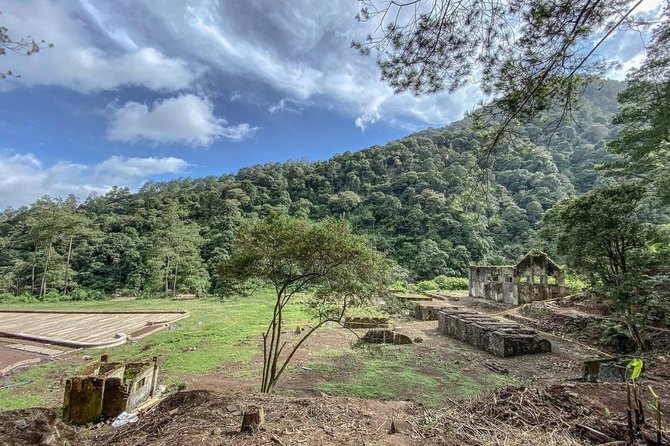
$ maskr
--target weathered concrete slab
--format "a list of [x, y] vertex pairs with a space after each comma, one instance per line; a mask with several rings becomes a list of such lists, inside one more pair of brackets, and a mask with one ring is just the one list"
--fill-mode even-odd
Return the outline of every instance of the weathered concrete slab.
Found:
[[363, 328], [367, 329], [376, 328], [389, 328], [388, 318], [362, 317], [346, 317], [343, 325], [345, 328], [354, 329], [358, 329]]
[[26, 311], [0, 310], [0, 336], [10, 338], [47, 344], [79, 348], [110, 346], [125, 343], [128, 338], [139, 338], [168, 326], [168, 324], [188, 316], [188, 313], [179, 311], [164, 312], [116, 311], [101, 312], [71, 311], [67, 312], [59, 311], [44, 311], [32, 310]]
[[508, 357], [529, 354], [551, 352], [551, 343], [537, 334], [534, 330], [523, 328], [517, 324], [501, 321], [492, 317], [469, 311], [442, 309], [438, 314], [438, 330], [444, 334], [458, 339], [476, 347], [502, 357]]

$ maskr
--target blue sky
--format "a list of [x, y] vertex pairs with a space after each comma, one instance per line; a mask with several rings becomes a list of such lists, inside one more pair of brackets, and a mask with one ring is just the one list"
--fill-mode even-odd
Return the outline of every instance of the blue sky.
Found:
[[[459, 118], [482, 98], [475, 84], [455, 93], [418, 97], [395, 94], [381, 82], [373, 58], [364, 58], [349, 47], [352, 39], [365, 37], [371, 30], [353, 20], [359, 6], [355, 0], [310, 1], [306, 0], [186, 1], [4, 0], [0, 22], [15, 39], [27, 35], [53, 43], [54, 47], [28, 57], [9, 54], [0, 57], [0, 72], [10, 69], [21, 77], [0, 81], [0, 207], [27, 205], [45, 193], [56, 197], [72, 193], [84, 199], [91, 192], [103, 193], [114, 185], [136, 188], [149, 179], [228, 174], [251, 164], [298, 159], [326, 159], [334, 154], [384, 143], [425, 127], [439, 127]], [[604, 56], [618, 58], [623, 66], [609, 74], [615, 78], [623, 78], [627, 69], [641, 62], [643, 45], [638, 35], [618, 33], [602, 49]], [[642, 10], [653, 10], [661, 0], [646, 0]]]

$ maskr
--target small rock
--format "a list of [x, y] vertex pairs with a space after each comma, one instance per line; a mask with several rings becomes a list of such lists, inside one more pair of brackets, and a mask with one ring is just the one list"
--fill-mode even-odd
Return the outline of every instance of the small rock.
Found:
[[664, 356], [658, 356], [657, 359], [657, 361], [663, 364], [669, 363], [668, 362], [668, 358]]
[[398, 433], [407, 433], [411, 430], [411, 425], [406, 421], [402, 420], [392, 419], [391, 422], [391, 426], [389, 432], [389, 433], [393, 434]]
[[55, 446], [57, 445], [57, 441], [56, 436], [52, 433], [45, 432], [41, 437], [40, 439], [40, 443], [38, 443], [42, 446]]
[[230, 404], [232, 405], [228, 405], [225, 407], [228, 412], [235, 412], [239, 410], [237, 406]]
[[20, 430], [21, 430], [25, 429], [28, 425], [28, 423], [23, 419], [19, 419], [14, 422], [15, 427]]
[[82, 358], [82, 360], [89, 361], [93, 359], [92, 357], [88, 355], [84, 355]]
[[179, 410], [179, 408], [175, 408], [171, 410], [168, 413], [169, 415], [174, 416]]

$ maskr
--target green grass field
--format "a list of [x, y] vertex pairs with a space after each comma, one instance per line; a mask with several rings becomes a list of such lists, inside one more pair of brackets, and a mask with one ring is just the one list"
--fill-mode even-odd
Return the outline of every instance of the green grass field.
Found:
[[[261, 365], [260, 333], [264, 330], [272, 312], [272, 292], [260, 290], [250, 297], [237, 297], [224, 301], [206, 299], [189, 301], [141, 300], [122, 302], [103, 301], [1, 305], [2, 309], [85, 310], [187, 310], [191, 316], [178, 322], [176, 331], [165, 331], [133, 343], [106, 349], [91, 349], [78, 351], [57, 360], [16, 372], [0, 381], [0, 394], [0, 411], [38, 406], [59, 407], [62, 396], [62, 384], [65, 378], [74, 374], [86, 364], [84, 356], [98, 357], [107, 353], [112, 360], [140, 360], [158, 356], [162, 358], [161, 381], [174, 389], [186, 386], [191, 379], [203, 374], [220, 375], [255, 386]], [[334, 345], [313, 342], [309, 354], [300, 364], [294, 364], [280, 382], [276, 392], [290, 394], [298, 389], [315, 393], [322, 392], [333, 395], [386, 399], [411, 399], [432, 408], [514, 381], [510, 378], [488, 373], [479, 374], [475, 377], [448, 363], [442, 350], [426, 344], [416, 344], [405, 346], [377, 346], [353, 349], [346, 341]], [[287, 332], [311, 321], [306, 305], [292, 304], [287, 307], [284, 319]], [[356, 309], [357, 314], [379, 314], [378, 309]]]
[[[190, 317], [178, 321], [176, 332], [166, 331], [143, 339], [136, 343], [104, 349], [91, 349], [73, 353], [67, 357], [12, 374], [10, 378], [0, 382], [0, 387], [30, 381], [31, 385], [21, 385], [0, 390], [0, 410], [47, 405], [52, 405], [55, 401], [49, 386], [73, 373], [86, 363], [80, 359], [87, 354], [95, 358], [108, 353], [113, 360], [128, 359], [140, 360], [158, 356], [164, 357], [162, 368], [162, 381], [175, 385], [186, 377], [210, 372], [222, 366], [235, 367], [247, 367], [254, 356], [258, 354], [257, 342], [253, 341], [264, 330], [273, 310], [271, 292], [260, 291], [249, 297], [239, 297], [224, 302], [209, 299], [188, 301], [154, 300], [138, 300], [126, 302], [104, 301], [2, 305], [0, 309], [87, 310], [169, 310], [182, 309], [190, 312]], [[310, 319], [303, 306], [290, 304], [286, 309], [285, 322], [287, 327], [305, 323]]]

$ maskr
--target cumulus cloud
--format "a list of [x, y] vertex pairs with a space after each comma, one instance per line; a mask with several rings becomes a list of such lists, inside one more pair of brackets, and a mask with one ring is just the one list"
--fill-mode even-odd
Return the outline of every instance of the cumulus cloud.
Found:
[[234, 141], [240, 141], [252, 136], [258, 129], [246, 123], [234, 125], [227, 125], [227, 120], [215, 116], [212, 103], [208, 100], [192, 94], [186, 94], [178, 97], [170, 98], [154, 103], [150, 108], [148, 105], [130, 101], [113, 112], [108, 133], [109, 140], [124, 141], [146, 140], [165, 143], [176, 142], [202, 146], [210, 145], [215, 139], [224, 138]]
[[0, 150], [0, 210], [9, 206], [16, 207], [30, 204], [43, 195], [66, 196], [71, 193], [83, 199], [91, 193], [105, 193], [114, 186], [125, 186], [136, 188], [153, 176], [165, 174], [178, 174], [184, 172], [189, 165], [185, 160], [172, 157], [129, 158], [118, 156], [113, 156], [97, 164], [91, 165], [61, 161], [47, 167], [33, 153], [21, 154]]
[[[439, 126], [460, 118], [464, 112], [472, 109], [484, 98], [478, 88], [473, 86], [452, 94], [443, 93], [419, 97], [408, 94], [396, 94], [379, 79], [379, 72], [373, 57], [363, 57], [350, 48], [350, 41], [364, 39], [374, 24], [357, 23], [354, 18], [360, 5], [350, 0], [315, 2], [311, 0], [288, 0], [240, 2], [221, 2], [213, 0], [171, 1], [137, 0], [131, 3], [88, 0], [73, 2], [36, 0], [29, 2], [13, 1], [11, 17], [7, 10], [2, 16], [9, 26], [54, 42], [57, 48], [34, 57], [19, 59], [14, 70], [25, 76], [17, 81], [32, 84], [57, 84], [84, 91], [115, 88], [121, 85], [143, 85], [153, 89], [198, 91], [193, 86], [203, 71], [202, 66], [208, 69], [208, 80], [227, 81], [242, 91], [233, 94], [230, 101], [239, 101], [249, 97], [246, 85], [253, 85], [252, 90], [285, 98], [278, 103], [268, 105], [267, 99], [253, 102], [274, 113], [292, 110], [291, 101], [319, 106], [350, 117], [353, 124], [362, 129], [379, 121], [406, 127], [421, 125]], [[630, 42], [629, 51], [621, 58], [622, 70], [612, 76], [621, 77], [640, 49], [630, 38], [612, 40]], [[233, 129], [221, 124], [225, 129], [219, 137], [244, 137], [253, 127], [243, 125]], [[662, 0], [645, 0], [640, 10], [646, 13], [658, 10]], [[197, 136], [194, 144], [203, 144]]]
[[[362, 128], [381, 120], [406, 127], [411, 124], [442, 125], [459, 118], [482, 98], [480, 94], [456, 95], [441, 94], [419, 97], [408, 94], [397, 95], [379, 79], [379, 73], [373, 58], [361, 56], [350, 48], [351, 39], [364, 37], [370, 30], [353, 19], [359, 6], [349, 0], [336, 0], [326, 3], [303, 0], [237, 3], [202, 0], [190, 2], [162, 2], [140, 1], [133, 6], [142, 11], [143, 22], [134, 20], [137, 15], [105, 3], [97, 3], [98, 9], [106, 17], [130, 17], [126, 24], [140, 34], [142, 26], [151, 27], [156, 44], [167, 43], [174, 53], [187, 60], [196, 60], [210, 67], [210, 74], [259, 83], [282, 96], [282, 101], [263, 106], [272, 113], [299, 110], [298, 104], [323, 107], [351, 117], [352, 123]], [[247, 91], [237, 91], [230, 97], [231, 101], [241, 101], [249, 95]]]
[[102, 20], [96, 10], [88, 8], [89, 14], [77, 20], [76, 12], [68, 9], [73, 3], [36, 1], [32, 2], [17, 2], [2, 11], [3, 24], [7, 27], [15, 38], [31, 35], [55, 46], [30, 57], [10, 53], [4, 56], [3, 64], [21, 77], [11, 78], [2, 83], [1, 88], [6, 89], [21, 86], [59, 86], [85, 93], [104, 90], [113, 90], [123, 86], [143, 86], [150, 89], [175, 91], [189, 87], [204, 70], [203, 66], [177, 57], [169, 57], [160, 50], [150, 46], [140, 47], [133, 42], [125, 31], [116, 28], [106, 31], [107, 38], [102, 42], [96, 41], [84, 19], [90, 16], [98, 21]]

